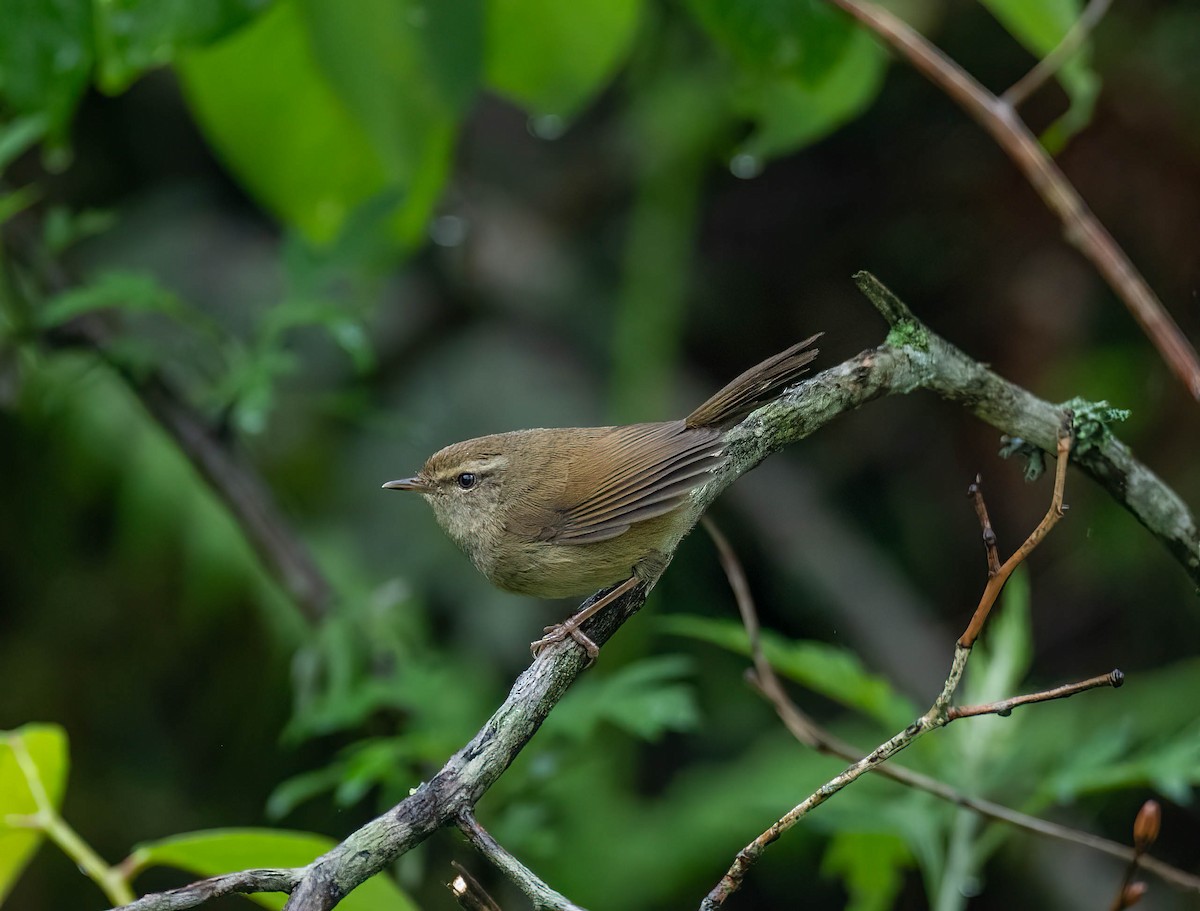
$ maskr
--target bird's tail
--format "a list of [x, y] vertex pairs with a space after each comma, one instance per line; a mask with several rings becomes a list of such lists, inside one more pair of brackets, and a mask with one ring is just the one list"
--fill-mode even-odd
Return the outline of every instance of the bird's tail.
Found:
[[776, 398], [783, 389], [795, 383], [806, 370], [807, 365], [818, 355], [818, 349], [809, 347], [820, 337], [819, 333], [769, 358], [738, 376], [692, 412], [685, 420], [687, 427], [707, 427], [724, 428], [739, 422], [757, 408]]

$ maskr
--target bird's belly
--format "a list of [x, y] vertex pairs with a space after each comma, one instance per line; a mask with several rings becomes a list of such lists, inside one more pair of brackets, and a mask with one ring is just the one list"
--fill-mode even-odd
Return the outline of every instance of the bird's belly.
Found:
[[525, 542], [505, 560], [494, 563], [486, 573], [491, 582], [504, 590], [546, 598], [569, 597], [587, 594], [629, 578], [634, 572], [637, 555], [629, 554], [629, 548], [618, 546], [619, 538], [585, 544], [569, 544], [545, 542]]

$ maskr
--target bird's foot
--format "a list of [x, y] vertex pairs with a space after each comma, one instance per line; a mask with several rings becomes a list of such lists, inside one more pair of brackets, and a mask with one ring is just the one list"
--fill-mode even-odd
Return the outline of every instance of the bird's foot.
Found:
[[564, 622], [543, 628], [545, 635], [539, 639], [531, 643], [531, 652], [535, 658], [540, 655], [543, 650], [552, 644], [571, 638], [584, 649], [587, 655], [589, 666], [595, 661], [599, 653], [599, 648], [579, 627], [578, 623], [573, 622], [573, 617]]

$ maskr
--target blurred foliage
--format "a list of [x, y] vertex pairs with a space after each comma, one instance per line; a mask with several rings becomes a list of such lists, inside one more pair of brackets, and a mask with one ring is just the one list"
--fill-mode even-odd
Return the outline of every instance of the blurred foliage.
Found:
[[66, 737], [62, 729], [52, 725], [30, 724], [16, 730], [0, 733], [0, 903], [7, 896], [43, 838], [42, 830], [27, 824], [28, 819], [35, 816], [47, 805], [55, 809], [60, 806], [67, 778], [68, 762]]
[[[301, 866], [332, 849], [337, 842], [329, 838], [310, 834], [273, 830], [247, 830], [225, 829], [179, 835], [138, 845], [130, 856], [128, 867], [132, 877], [153, 866], [164, 865], [184, 870], [201, 878], [258, 866], [281, 868]], [[409, 911], [417, 906], [387, 878], [376, 877], [346, 897], [338, 906], [353, 911]], [[279, 910], [288, 897], [281, 893], [261, 893], [246, 898], [264, 907]]]
[[[12, 744], [19, 737], [52, 802], [106, 856], [131, 855], [145, 892], [233, 868], [304, 863], [435, 771], [487, 719], [546, 614], [486, 587], [418, 509], [376, 490], [447, 440], [521, 426], [658, 418], [675, 410], [678, 377], [696, 373], [689, 400], [790, 340], [824, 327], [834, 360], [883, 332], [843, 276], [872, 267], [941, 332], [1047, 399], [1094, 402], [1095, 433], [1119, 432], [1193, 503], [1200, 494], [1194, 412], [1101, 284], [1062, 250], [1054, 221], [936, 92], [890, 61], [877, 42], [822, 0], [591, 0], [573, 5], [536, 0], [199, 0], [0, 0], [0, 471], [7, 480], [0, 520], [0, 726], [14, 729], [0, 743], [0, 899], [17, 908], [90, 907], [97, 894], [59, 854], [36, 851], [41, 834], [6, 821], [35, 809]], [[709, 889], [740, 847], [840, 768], [790, 742], [767, 707], [738, 682], [748, 649], [708, 550], [689, 541], [643, 617], [613, 642], [479, 807], [486, 826], [559, 890], [595, 909], [688, 907]], [[869, 748], [905, 725], [931, 697], [980, 582], [977, 533], [958, 489], [983, 466], [1000, 539], [1015, 543], [1045, 507], [1046, 481], [1027, 487], [996, 458], [992, 434], [925, 399], [866, 410], [738, 484], [773, 470], [770, 513], [733, 493], [740, 543], [768, 624], [767, 655], [804, 704], [840, 735]], [[1194, 845], [1200, 825], [1189, 802], [1200, 779], [1200, 733], [1188, 695], [1200, 687], [1193, 592], [1174, 564], [1100, 493], [1071, 477], [1069, 517], [1014, 580], [973, 659], [963, 701], [987, 701], [1121, 663], [1132, 671], [1125, 689], [956, 724], [906, 751], [901, 760], [965, 791], [1127, 839], [1132, 811], [1150, 789], [1170, 800], [1163, 844]], [[1161, 1], [1113, 13], [1029, 105], [1030, 120], [1169, 302], [1194, 296], [1199, 174], [1194, 9]], [[1100, 907], [1121, 871], [1089, 857], [1068, 877], [1052, 846], [1032, 858], [1014, 832], [885, 781], [866, 779], [836, 796], [770, 852], [739, 901], [866, 909], [930, 907], [973, 907]], [[326, 617], [306, 624], [174, 440], [141, 409], [133, 390], [151, 382], [171, 390], [261, 470], [336, 593]], [[981, 10], [923, 0], [888, 2], [990, 86], [1008, 85], [1059, 42], [1081, 12], [1080, 0], [984, 0]], [[343, 902], [345, 908], [445, 907], [441, 883], [461, 844], [440, 835]], [[521, 901], [483, 872], [506, 908]], [[66, 794], [67, 729], [76, 770]], [[84, 325], [103, 350], [71, 340]], [[871, 590], [869, 624], [854, 600]]]

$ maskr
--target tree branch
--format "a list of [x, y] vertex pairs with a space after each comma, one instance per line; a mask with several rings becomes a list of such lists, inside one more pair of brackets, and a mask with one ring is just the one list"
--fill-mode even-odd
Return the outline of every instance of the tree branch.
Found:
[[121, 911], [184, 911], [198, 906], [212, 899], [231, 894], [252, 894], [266, 892], [291, 892], [300, 880], [304, 869], [254, 869], [209, 878], [173, 890], [147, 895], [123, 907]]
[[866, 0], [828, 0], [868, 28], [946, 94], [987, 131], [1020, 170], [1049, 209], [1056, 214], [1064, 226], [1066, 239], [1087, 257], [1123, 301], [1170, 368], [1194, 398], [1200, 400], [1200, 357], [1138, 270], [1084, 202], [1077, 191], [1010, 104], [992, 94], [962, 68], [894, 14]]
[[1056, 47], [1047, 54], [1019, 80], [1001, 96], [1001, 101], [1013, 108], [1018, 107], [1058, 72], [1067, 61], [1082, 45], [1107, 12], [1113, 0], [1091, 0], [1087, 6]]
[[[994, 374], [921, 324], [901, 302], [868, 273], [859, 273], [858, 284], [893, 327], [886, 343], [839, 364], [796, 386], [731, 429], [726, 436], [726, 460], [709, 483], [695, 490], [688, 507], [696, 519], [726, 487], [780, 448], [808, 436], [846, 412], [884, 396], [925, 388], [956, 402], [994, 426], [1054, 453], [1063, 409], [1043, 401]], [[339, 845], [306, 867], [285, 911], [327, 911], [362, 882], [474, 806], [511, 763], [585, 666], [586, 655], [571, 639], [546, 648], [517, 679], [503, 704], [473, 739], [434, 776], [391, 810], [360, 828]], [[1193, 579], [1200, 581], [1200, 537], [1193, 517], [1181, 499], [1110, 434], [1079, 434], [1090, 441], [1072, 453], [1072, 461], [1097, 480], [1167, 546]], [[649, 585], [636, 587], [583, 626], [585, 634], [600, 646], [643, 605]], [[1090, 418], [1077, 410], [1076, 426]]]
[[[784, 725], [799, 742], [823, 754], [855, 763], [866, 752], [842, 740], [813, 721], [789, 696], [765, 655], [757, 609], [741, 564], [725, 536], [713, 522], [706, 517], [701, 522], [712, 538], [735, 598], [747, 635], [753, 669], [747, 672], [749, 681], [773, 706]], [[1200, 878], [1112, 840], [1011, 809], [995, 802], [967, 795], [937, 779], [892, 762], [875, 767], [874, 773], [991, 819], [1037, 835], [1085, 847], [1130, 863], [1137, 857], [1143, 868], [1179, 888], [1200, 894]], [[1111, 685], [1119, 685], [1111, 675], [1105, 675]]]
[[527, 896], [538, 911], [586, 911], [546, 884], [497, 842], [495, 838], [480, 825], [471, 810], [465, 810], [458, 816], [457, 825], [478, 852], [503, 873]]

